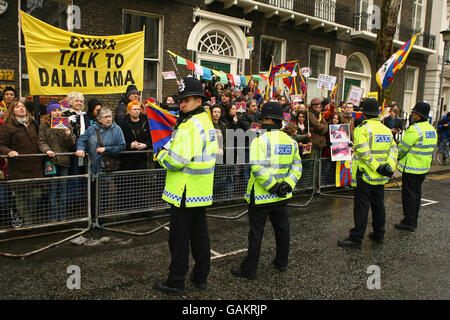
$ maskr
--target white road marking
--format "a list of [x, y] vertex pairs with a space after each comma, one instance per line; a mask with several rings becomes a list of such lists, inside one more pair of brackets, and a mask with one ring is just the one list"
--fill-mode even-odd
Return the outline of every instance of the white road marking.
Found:
[[433, 204], [439, 203], [438, 201], [430, 200], [422, 198], [421, 200], [426, 202], [428, 203], [421, 204], [422, 207]]

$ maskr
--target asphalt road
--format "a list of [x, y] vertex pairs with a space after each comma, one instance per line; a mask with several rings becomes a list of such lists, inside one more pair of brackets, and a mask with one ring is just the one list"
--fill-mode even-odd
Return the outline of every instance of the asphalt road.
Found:
[[[440, 175], [428, 176], [423, 189], [423, 206], [420, 213], [419, 226], [416, 232], [398, 231], [393, 225], [401, 220], [401, 192], [396, 189], [384, 192], [387, 211], [386, 235], [384, 244], [373, 243], [367, 236], [371, 230], [370, 223], [361, 250], [339, 248], [336, 244], [338, 240], [347, 237], [349, 229], [353, 226], [353, 200], [327, 196], [315, 196], [307, 208], [290, 208], [291, 246], [288, 272], [280, 273], [270, 265], [274, 255], [274, 236], [269, 220], [266, 225], [257, 279], [253, 281], [234, 277], [230, 272], [232, 266], [238, 265], [245, 255], [247, 244], [248, 221], [247, 214], [236, 220], [208, 218], [212, 252], [211, 269], [207, 291], [198, 291], [187, 279], [185, 296], [170, 297], [153, 289], [153, 282], [167, 275], [170, 256], [167, 242], [168, 232], [164, 229], [147, 236], [135, 236], [96, 229], [82, 235], [89, 239], [98, 240], [103, 237], [110, 237], [109, 241], [91, 246], [77, 246], [69, 242], [23, 259], [0, 257], [0, 299], [78, 299], [113, 300], [117, 299], [156, 300], [164, 299], [177, 300], [294, 300], [305, 299], [322, 300], [429, 299], [450, 300], [450, 207], [448, 195], [450, 191], [450, 174], [444, 173]], [[0, 251], [27, 252], [68, 235], [64, 234], [0, 243]], [[156, 220], [118, 226], [126, 230], [147, 231], [165, 223], [167, 219]], [[367, 282], [372, 273], [366, 273], [370, 265], [379, 267], [379, 289], [368, 289]], [[242, 208], [215, 211], [213, 214], [235, 216], [246, 209]], [[77, 284], [72, 276], [77, 275], [70, 266], [80, 271], [80, 289], [69, 289], [67, 283]], [[301, 197], [290, 203], [306, 203], [307, 197]], [[337, 194], [351, 196], [351, 190]]]

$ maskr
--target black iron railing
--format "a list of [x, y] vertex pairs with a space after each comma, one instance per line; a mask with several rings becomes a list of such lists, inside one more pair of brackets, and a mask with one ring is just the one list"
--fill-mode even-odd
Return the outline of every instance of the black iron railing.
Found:
[[277, 7], [290, 10], [326, 20], [350, 27], [352, 27], [351, 12], [350, 7], [336, 3], [336, 0], [255, 0], [257, 1]]
[[[374, 33], [378, 32], [374, 29], [370, 30], [370, 25], [372, 22], [369, 18], [369, 14], [365, 13], [359, 13], [354, 15], [354, 24], [353, 26], [356, 31], [369, 31]], [[431, 49], [435, 49], [436, 36], [425, 32], [420, 32], [420, 34], [417, 38], [415, 44]], [[403, 41], [407, 41], [420, 31], [401, 24], [397, 26], [396, 39]]]

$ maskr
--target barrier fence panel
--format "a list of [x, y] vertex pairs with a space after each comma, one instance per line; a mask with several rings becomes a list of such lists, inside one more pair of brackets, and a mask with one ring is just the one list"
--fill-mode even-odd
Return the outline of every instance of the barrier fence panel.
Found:
[[326, 188], [334, 188], [333, 192], [340, 191], [344, 191], [353, 190], [352, 188], [344, 187], [336, 187], [336, 161], [333, 161], [329, 158], [320, 158], [319, 173], [319, 183], [318, 190], [320, 195], [338, 197], [344, 198], [353, 199], [353, 196], [347, 196], [330, 194], [325, 192], [321, 191], [321, 189]]
[[[20, 257], [31, 255], [68, 240], [90, 229], [91, 220], [89, 202], [90, 204], [90, 194], [89, 173], [82, 175], [56, 176], [52, 177], [15, 180], [0, 180], [0, 234], [3, 242], [21, 238], [20, 232], [32, 231], [32, 237], [50, 233], [37, 230], [46, 227], [58, 227], [60, 229], [51, 233], [59, 233], [73, 231], [83, 231], [63, 240], [40, 249], [24, 254], [15, 254], [0, 252], [1, 255]], [[87, 222], [86, 228], [63, 229], [59, 227], [76, 222]], [[38, 154], [36, 155], [21, 155], [21, 157], [42, 157], [47, 155]], [[73, 155], [73, 153], [63, 153], [55, 156], [68, 155]]]

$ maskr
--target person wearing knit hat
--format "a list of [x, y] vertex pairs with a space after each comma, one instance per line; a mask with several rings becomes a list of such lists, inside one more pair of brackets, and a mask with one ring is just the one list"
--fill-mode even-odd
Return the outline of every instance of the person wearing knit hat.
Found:
[[430, 110], [430, 106], [426, 101], [421, 101], [416, 104], [412, 111], [412, 123], [405, 132], [399, 144], [398, 167], [402, 174], [402, 203], [404, 219], [399, 223], [394, 225], [396, 229], [404, 230], [414, 232], [417, 227], [419, 213], [421, 206], [422, 185], [426, 175], [430, 168], [432, 160], [433, 153], [437, 143], [437, 133], [434, 127], [427, 121]]
[[[55, 169], [55, 176], [65, 176], [69, 175], [69, 169], [71, 162], [69, 156], [57, 156], [55, 154], [72, 152], [75, 146], [76, 138], [70, 123], [68, 128], [63, 130], [59, 129], [54, 129], [51, 127], [52, 117], [62, 117], [62, 105], [57, 101], [51, 101], [48, 105], [46, 109], [47, 114], [42, 119], [39, 129], [38, 147], [41, 152], [47, 154]], [[57, 180], [49, 182], [48, 195], [51, 211], [49, 217], [51, 221], [64, 220], [66, 219], [68, 180]]]
[[128, 103], [135, 100], [140, 101], [140, 93], [136, 86], [134, 85], [129, 85], [126, 90], [125, 95], [124, 93], [122, 97], [118, 107], [117, 107], [114, 120], [118, 125], [122, 124], [127, 114], [127, 107]]

